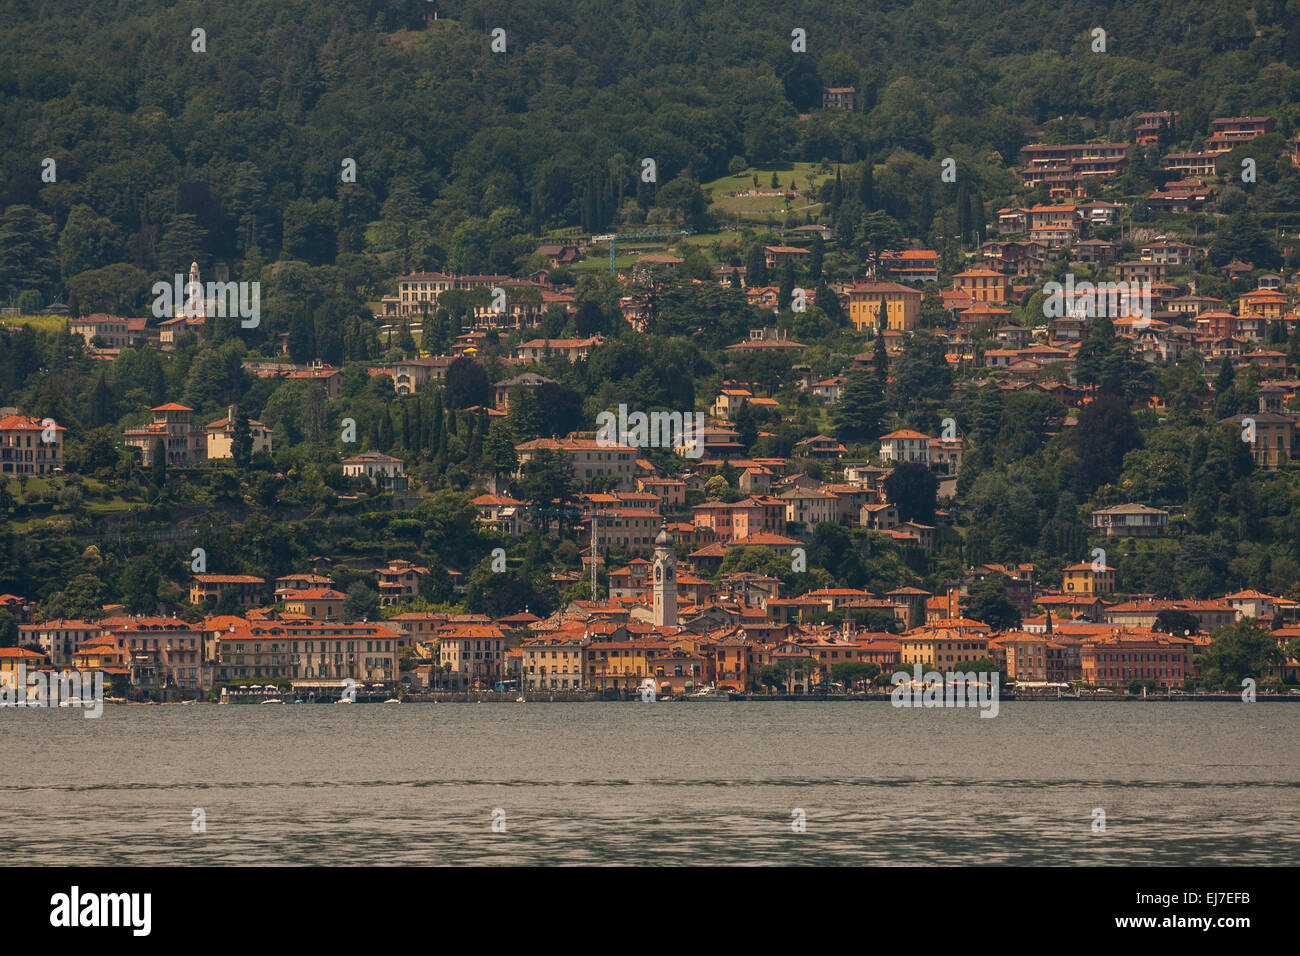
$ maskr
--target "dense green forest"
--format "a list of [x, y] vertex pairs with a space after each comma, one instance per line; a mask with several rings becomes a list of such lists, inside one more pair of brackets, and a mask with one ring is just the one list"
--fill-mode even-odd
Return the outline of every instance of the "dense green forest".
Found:
[[[279, 258], [335, 267], [340, 290], [372, 295], [394, 266], [444, 267], [455, 272], [512, 271], [538, 233], [573, 225], [600, 232], [632, 201], [677, 215], [704, 216], [695, 187], [724, 174], [735, 157], [754, 167], [796, 160], [882, 163], [871, 206], [901, 222], [905, 236], [925, 237], [944, 199], [927, 162], [951, 155], [960, 162], [966, 186], [989, 198], [1015, 183], [1006, 170], [1035, 131], [1067, 141], [1087, 129], [1121, 138], [1138, 110], [1178, 110], [1178, 138], [1193, 146], [1213, 115], [1273, 114], [1286, 134], [1300, 117], [1300, 4], [1289, 2], [1016, 3], [970, 2], [701, 3], [561, 2], [500, 3], [348, 2], [326, 5], [281, 0], [243, 4], [7, 2], [0, 44], [0, 175], [0, 292], [113, 299], [120, 308], [143, 305], [147, 280], [220, 259], [248, 279]], [[822, 86], [855, 85], [862, 101], [853, 112], [819, 109]], [[657, 160], [657, 183], [639, 182], [642, 157]], [[806, 30], [807, 53], [791, 52], [794, 29]], [[1107, 33], [1107, 53], [1093, 53], [1091, 30]], [[493, 54], [491, 30], [505, 29], [506, 52]], [[356, 160], [355, 183], [342, 182], [341, 163]], [[54, 159], [56, 182], [42, 181], [44, 159]], [[205, 52], [193, 52], [195, 28], [205, 31]]]

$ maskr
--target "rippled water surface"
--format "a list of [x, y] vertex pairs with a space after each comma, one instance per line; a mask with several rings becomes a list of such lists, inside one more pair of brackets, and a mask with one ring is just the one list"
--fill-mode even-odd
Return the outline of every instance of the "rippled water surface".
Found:
[[[884, 703], [634, 703], [111, 707], [96, 721], [72, 711], [0, 711], [0, 851], [6, 859], [49, 864], [1040, 864], [1282, 864], [1300, 856], [1300, 706], [1262, 703], [1003, 703], [997, 719], [980, 719], [976, 710], [897, 710]], [[202, 809], [207, 831], [193, 833], [194, 809]], [[1093, 832], [1096, 808], [1105, 812], [1105, 833]], [[805, 832], [794, 832], [795, 810], [803, 810]]]

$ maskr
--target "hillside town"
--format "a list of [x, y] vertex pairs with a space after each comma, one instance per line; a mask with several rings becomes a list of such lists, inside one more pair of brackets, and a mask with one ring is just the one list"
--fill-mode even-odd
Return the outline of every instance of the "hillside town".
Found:
[[[157, 365], [238, 337], [192, 260], [186, 301], [162, 318], [44, 309], [64, 325], [58, 344], [98, 371], [94, 402], [117, 409], [97, 422], [93, 457], [85, 449], [90, 424], [11, 405], [0, 409], [0, 500], [13, 521], [56, 519], [69, 503], [26, 488], [33, 481], [84, 487], [91, 459], [180, 504], [175, 482], [194, 482], [234, 505], [263, 493], [244, 486], [249, 470], [264, 472], [265, 506], [309, 468], [320, 476], [309, 509], [421, 515], [428, 502], [458, 492], [478, 535], [474, 559], [441, 540], [438, 560], [393, 541], [382, 564], [335, 552], [268, 579], [256, 566], [165, 575], [141, 601], [106, 592], [86, 617], [50, 616], [73, 602], [65, 594], [0, 594], [15, 633], [0, 654], [6, 672], [102, 671], [131, 699], [219, 699], [235, 688], [334, 693], [347, 680], [387, 694], [506, 692], [631, 696], [647, 679], [664, 696], [712, 687], [744, 694], [846, 694], [884, 684], [898, 667], [986, 664], [1017, 685], [1194, 691], [1215, 633], [1240, 622], [1268, 631], [1262, 682], [1277, 691], [1300, 680], [1300, 579], [1272, 565], [1277, 594], [1249, 588], [1187, 596], [1135, 587], [1116, 572], [1139, 545], [1173, 544], [1206, 526], [1189, 503], [1125, 495], [1113, 481], [1091, 505], [1085, 493], [1051, 561], [1034, 563], [972, 547], [969, 457], [992, 463], [999, 429], [980, 431], [972, 409], [1015, 407], [1037, 416], [1034, 445], [1075, 440], [1086, 417], [1119, 394], [1126, 414], [1157, 428], [1178, 414], [1239, 439], [1246, 473], [1292, 472], [1300, 415], [1296, 249], [1283, 246], [1284, 267], [1226, 258], [1224, 240], [1258, 244], [1258, 230], [1220, 219], [1212, 245], [1198, 239], [1203, 212], [1231, 182], [1244, 148], [1277, 129], [1272, 116], [1215, 117], [1200, 149], [1162, 155], [1159, 188], [1126, 202], [1116, 181], [1178, 121], [1168, 110], [1134, 116], [1132, 141], [1025, 145], [1017, 172], [1028, 203], [991, 209], [967, 193], [958, 203], [964, 241], [942, 249], [873, 246], [855, 263], [835, 236], [835, 208], [846, 201], [840, 168], [816, 190], [824, 217], [774, 231], [709, 263], [677, 233], [656, 242], [634, 234], [617, 261], [614, 236], [569, 237], [536, 245], [522, 274], [462, 274], [422, 269], [389, 277], [391, 292], [371, 304], [373, 351], [333, 363], [292, 324], [256, 348], [224, 352], [226, 388], [177, 382]], [[694, 407], [705, 423], [697, 434], [601, 438], [577, 391], [598, 366], [630, 342], [666, 334], [666, 302], [681, 290], [698, 297], [710, 286], [735, 300], [737, 341], [716, 340], [715, 374], [697, 377]], [[508, 613], [485, 613], [475, 570], [507, 574], [539, 540], [566, 544], [565, 557], [518, 591]], [[847, 549], [895, 562], [882, 583], [838, 579], [831, 556]], [[611, 326], [573, 278], [585, 263], [614, 310]], [[383, 397], [382, 414], [358, 425], [350, 410], [360, 395]], [[847, 108], [853, 88], [827, 89], [824, 109]], [[798, 198], [793, 188], [737, 191], [737, 197]], [[151, 366], [149, 388], [109, 387]], [[825, 269], [839, 249], [851, 275], [834, 279]], [[872, 201], [869, 162], [856, 187], [864, 205]], [[7, 323], [3, 333], [17, 343], [25, 327]], [[1285, 157], [1300, 166], [1300, 135]], [[312, 449], [284, 459], [284, 444]], [[666, 404], [643, 394], [646, 411]]]

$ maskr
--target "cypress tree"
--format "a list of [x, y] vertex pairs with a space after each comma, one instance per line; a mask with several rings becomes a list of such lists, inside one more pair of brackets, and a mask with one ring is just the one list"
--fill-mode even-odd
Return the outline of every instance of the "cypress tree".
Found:
[[422, 451], [425, 446], [425, 434], [423, 424], [423, 402], [417, 398], [414, 403], [414, 420], [411, 429], [415, 444], [414, 447], [409, 446], [413, 452], [417, 452]]
[[1220, 368], [1215, 380], [1214, 386], [1214, 390], [1216, 398], [1222, 395], [1232, 388], [1235, 382], [1235, 373], [1233, 368], [1229, 359], [1225, 356], [1222, 361]]
[[439, 448], [444, 447], [443, 436], [444, 412], [441, 391], [437, 390], [433, 394], [433, 401], [430, 415], [428, 448], [436, 453]]
[[747, 257], [746, 266], [747, 270], [746, 283], [749, 288], [757, 288], [767, 284], [768, 278], [764, 248], [756, 242], [751, 248]]
[[151, 455], [151, 479], [154, 485], [160, 488], [165, 484], [167, 470], [165, 445], [162, 439], [157, 439], [154, 444]]
[[782, 268], [782, 275], [778, 292], [778, 309], [787, 310], [791, 304], [795, 282], [793, 263], [787, 258]]
[[253, 442], [249, 417], [243, 411], [238, 410], [233, 424], [234, 428], [234, 436], [232, 444], [232, 457], [236, 465], [241, 468], [247, 468], [251, 460], [253, 449]]
[[959, 241], [960, 245], [964, 247], [968, 242], [972, 226], [970, 217], [969, 195], [964, 183], [957, 188], [955, 203]]
[[[888, 321], [882, 316], [874, 346], [872, 362], [872, 366], [882, 387], [887, 380], [889, 364], [883, 333]], [[882, 313], [884, 308], [882, 303]]]
[[818, 307], [835, 325], [839, 326], [844, 324], [845, 317], [837, 295], [823, 280], [815, 287], [815, 300]]
[[114, 403], [113, 393], [106, 383], [104, 371], [101, 369], [91, 394], [89, 413], [90, 421], [93, 427], [98, 427], [114, 421], [116, 417], [113, 413]]

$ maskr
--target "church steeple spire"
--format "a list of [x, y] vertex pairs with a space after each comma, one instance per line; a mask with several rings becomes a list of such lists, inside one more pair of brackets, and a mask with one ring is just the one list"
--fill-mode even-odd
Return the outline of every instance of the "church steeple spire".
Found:
[[192, 261], [186, 287], [187, 300], [184, 315], [191, 319], [205, 319], [205, 309], [203, 287], [200, 281], [199, 270], [197, 261]]

